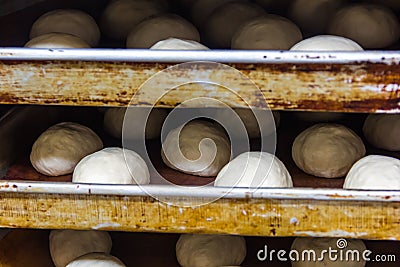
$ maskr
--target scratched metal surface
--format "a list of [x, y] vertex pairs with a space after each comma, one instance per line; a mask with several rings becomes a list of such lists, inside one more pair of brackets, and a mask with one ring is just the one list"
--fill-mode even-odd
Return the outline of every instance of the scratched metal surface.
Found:
[[[244, 98], [248, 104], [258, 107], [264, 97], [271, 109], [341, 111], [350, 112], [400, 112], [400, 92], [399, 85], [400, 77], [399, 52], [327, 53], [310, 53], [247, 51], [161, 51], [135, 50], [65, 50], [1, 49], [0, 57], [0, 104], [47, 104], [87, 106], [121, 106], [129, 104], [132, 97], [144, 82], [160, 71], [177, 63], [191, 61], [209, 61], [225, 63], [237, 69], [250, 78], [261, 90], [261, 94], [257, 94], [245, 85], [240, 88], [239, 92], [242, 99], [221, 89], [205, 90], [200, 86], [189, 86], [165, 95], [156, 105], [160, 107], [174, 107], [194, 96], [202, 96], [220, 99], [231, 106], [245, 107]], [[237, 78], [217, 68], [208, 75], [224, 86], [236, 86]], [[183, 79], [181, 71], [171, 71], [167, 79], [160, 81], [161, 86], [167, 87]], [[153, 93], [148, 90], [141, 93], [141, 100], [140, 105], [152, 105]], [[186, 70], [194, 76], [198, 72], [197, 68]]]

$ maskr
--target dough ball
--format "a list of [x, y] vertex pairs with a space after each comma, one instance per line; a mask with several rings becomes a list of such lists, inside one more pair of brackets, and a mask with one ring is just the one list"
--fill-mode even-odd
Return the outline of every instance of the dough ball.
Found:
[[174, 38], [169, 38], [164, 40], [160, 41], [153, 45], [150, 49], [161, 50], [209, 50], [209, 48], [195, 41], [190, 40], [186, 40]]
[[363, 130], [364, 135], [368, 142], [375, 146], [375, 147], [391, 151], [400, 151], [400, 114], [370, 114], [364, 123]]
[[49, 33], [47, 34], [41, 35], [34, 38], [25, 44], [25, 47], [34, 48], [90, 48], [90, 46], [83, 40], [73, 35], [61, 33]]
[[130, 31], [143, 20], [152, 16], [165, 12], [166, 8], [161, 5], [158, 1], [150, 0], [117, 0], [115, 1], [111, 1], [105, 9], [103, 13], [100, 21], [100, 25], [103, 33], [107, 36], [111, 38], [122, 40], [126, 39]]
[[336, 124], [321, 123], [308, 128], [297, 136], [293, 144], [292, 151], [292, 157], [298, 167], [307, 173], [315, 176], [327, 178], [337, 178], [346, 175], [354, 163], [365, 155], [366, 152], [365, 147], [360, 137], [351, 130], [342, 125]]
[[[236, 108], [235, 111], [242, 121], [247, 131], [248, 135], [250, 139], [257, 138], [261, 137], [260, 131], [260, 127], [265, 130], [265, 135], [271, 134], [279, 126], [280, 120], [280, 116], [279, 112], [272, 111], [272, 116], [274, 120], [268, 115], [267, 111], [258, 109], [254, 109]], [[258, 122], [254, 114], [259, 117], [260, 121]]]
[[328, 26], [329, 21], [338, 10], [342, 7], [346, 0], [293, 0], [289, 8], [288, 17], [294, 22], [305, 32], [312, 34], [320, 34], [325, 33]]
[[154, 16], [143, 21], [130, 31], [127, 40], [127, 48], [149, 48], [159, 41], [164, 40], [171, 37], [182, 39], [193, 40], [199, 42], [200, 40], [200, 35], [198, 31], [190, 22], [183, 18], [177, 15], [173, 14], [161, 14], [163, 15]]
[[354, 41], [344, 37], [329, 35], [318, 35], [320, 36], [315, 36], [304, 40], [294, 45], [290, 50], [295, 51], [363, 51], [362, 47]]
[[57, 32], [58, 33], [64, 33], [73, 35], [79, 37], [92, 47], [95, 47], [98, 43], [100, 39], [100, 31], [95, 21], [91, 16], [84, 12], [79, 10], [71, 9], [57, 9], [44, 14], [36, 20], [32, 26], [30, 33], [30, 38], [32, 39], [36, 37], [44, 34]]
[[98, 253], [89, 253], [79, 257], [67, 264], [66, 267], [94, 267], [92, 266], [101, 267], [125, 267], [125, 265], [117, 258], [113, 256], [104, 253], [100, 253], [96, 252]]
[[400, 190], [400, 160], [395, 158], [385, 156], [375, 155], [370, 155], [361, 159], [354, 164], [347, 175], [343, 188], [348, 189], [382, 190]]
[[[292, 267], [327, 267], [325, 266], [334, 267], [364, 267], [366, 263], [362, 256], [363, 252], [367, 249], [365, 245], [362, 240], [350, 239], [346, 239], [347, 245], [345, 248], [341, 249], [342, 247], [340, 240], [338, 243], [338, 238], [324, 238], [302, 237], [298, 237], [293, 241], [291, 248], [292, 251], [297, 251], [299, 254], [299, 260], [290, 262]], [[330, 260], [328, 253], [323, 252], [323, 250], [329, 250], [330, 247], [333, 250], [343, 251], [343, 261], [340, 260], [339, 254], [332, 254], [338, 256], [338, 259], [334, 261]], [[302, 261], [302, 251], [309, 251], [315, 251], [316, 255], [316, 261]], [[355, 260], [351, 260], [353, 254], [349, 254], [353, 251], [359, 251], [359, 262], [356, 257]], [[325, 255], [324, 256], [323, 260], [317, 260], [321, 255]], [[347, 254], [350, 260], [346, 261], [346, 256]], [[306, 258], [308, 254], [304, 253]]]
[[162, 145], [162, 158], [165, 164], [171, 168], [178, 170], [182, 172], [200, 176], [216, 176], [223, 166], [229, 162], [231, 149], [229, 140], [222, 128], [218, 124], [201, 120], [195, 120], [188, 123], [169, 132]]
[[342, 119], [345, 115], [344, 113], [332, 112], [294, 112], [294, 115], [299, 119], [303, 121], [314, 122], [325, 122], [336, 121]]
[[259, 6], [253, 3], [249, 2], [242, 2], [232, 1], [234, 2], [229, 2], [215, 9], [210, 16], [205, 26], [204, 32], [207, 40], [211, 45], [217, 48], [227, 48], [231, 47], [231, 42], [232, 38], [236, 31], [241, 25], [255, 17], [265, 14], [265, 11]]
[[[219, 1], [213, 0], [198, 0], [193, 3], [193, 4], [191, 8], [191, 17], [193, 22], [199, 29], [203, 29], [205, 24], [212, 13], [215, 9], [229, 2], [235, 1], [239, 2], [241, 0], [217, 0]], [[249, 0], [247, 0], [242, 0], [242, 2], [245, 2]]]
[[346, 37], [355, 41], [366, 49], [374, 49], [387, 47], [397, 42], [400, 36], [400, 24], [395, 14], [389, 9], [383, 6], [368, 4], [355, 4], [343, 8], [336, 13], [329, 25], [328, 32], [330, 34]]
[[185, 234], [180, 236], [180, 237], [176, 245], [176, 256], [181, 267], [216, 267], [232, 265], [239, 265], [244, 261], [246, 254], [246, 242], [244, 238], [239, 236], [217, 235], [186, 234]]
[[232, 39], [231, 45], [232, 49], [265, 50], [287, 50], [302, 39], [302, 34], [299, 28], [291, 21], [281, 16], [270, 14], [266, 14], [266, 15], [252, 19], [241, 25], [235, 33]]
[[102, 140], [92, 130], [85, 126], [76, 123], [68, 122], [64, 122], [52, 126], [40, 135], [33, 145], [30, 156], [30, 160], [34, 168], [39, 172], [45, 175], [52, 176], [58, 176], [72, 173], [77, 163], [85, 156], [103, 148]]
[[110, 236], [107, 232], [99, 231], [87, 231], [65, 230], [52, 230], [49, 237], [49, 242], [50, 252], [53, 262], [56, 267], [65, 267], [68, 263], [77, 258], [88, 253], [97, 252], [110, 253], [112, 245], [112, 241]]
[[133, 151], [115, 147], [104, 149], [89, 155], [82, 159], [77, 165], [73, 173], [72, 182], [77, 183], [111, 184], [150, 184], [150, 177], [148, 168], [145, 161], [141, 157], [140, 155]]
[[214, 183], [214, 186], [235, 187], [293, 187], [293, 183], [290, 175], [285, 166], [278, 158], [271, 154], [266, 152], [246, 152], [241, 154], [234, 159], [222, 168], [222, 169], [218, 174]]
[[[126, 138], [133, 139], [142, 139], [142, 133], [141, 131], [144, 123], [146, 123], [146, 127], [145, 138], [148, 139], [155, 139], [160, 137], [161, 131], [162, 126], [164, 121], [168, 114], [168, 110], [159, 108], [157, 109], [152, 109], [146, 122], [146, 116], [148, 112], [148, 108], [138, 107], [135, 107], [128, 109], [128, 111], [133, 113], [136, 120], [130, 122], [129, 126], [129, 131], [125, 130]], [[105, 131], [115, 138], [121, 139], [122, 137], [123, 122], [127, 108], [108, 108], [105, 112], [104, 119], [104, 123], [103, 123]]]

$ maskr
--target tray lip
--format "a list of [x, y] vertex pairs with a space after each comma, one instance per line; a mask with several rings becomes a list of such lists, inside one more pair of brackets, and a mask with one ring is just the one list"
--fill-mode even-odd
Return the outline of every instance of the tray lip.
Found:
[[390, 65], [400, 65], [400, 51], [339, 51], [288, 51], [266, 50], [213, 50], [193, 51], [134, 49], [102, 49], [98, 48], [88, 49], [51, 49], [29, 48], [18, 48], [0, 47], [0, 61], [14, 60], [21, 61], [86, 61], [119, 62], [154, 63], [178, 63], [192, 61], [207, 61], [223, 63], [267, 64], [347, 64], [378, 63]]
[[79, 195], [92, 195], [113, 196], [136, 197], [147, 197], [156, 196], [162, 198], [183, 198], [188, 200], [205, 199], [209, 198], [218, 199], [252, 199], [307, 200], [327, 201], [368, 202], [400, 202], [400, 191], [388, 190], [351, 190], [324, 188], [261, 188], [257, 189], [241, 188], [228, 188], [207, 186], [205, 187], [199, 187], [193, 190], [193, 187], [187, 186], [172, 187], [167, 185], [115, 185], [93, 184], [79, 184], [63, 182], [50, 182], [20, 181], [4, 180], [0, 182], [0, 195], [5, 193], [28, 194], [38, 194]]

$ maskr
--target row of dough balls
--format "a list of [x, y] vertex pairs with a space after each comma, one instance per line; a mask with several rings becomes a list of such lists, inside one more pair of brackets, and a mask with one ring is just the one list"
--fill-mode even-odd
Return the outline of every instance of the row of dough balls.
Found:
[[[181, 267], [205, 267], [240, 266], [243, 262], [246, 256], [246, 242], [244, 238], [239, 236], [215, 235], [182, 234], [176, 244], [176, 256]], [[303, 237], [294, 239], [291, 248], [292, 251], [297, 251], [301, 256], [303, 251], [315, 251], [316, 255], [322, 255], [323, 251], [330, 248], [337, 249], [337, 238], [317, 238]], [[333, 260], [326, 256], [323, 260], [315, 261], [300, 260], [291, 262], [291, 267], [305, 267], [303, 266], [323, 267], [327, 266], [334, 267], [364, 267], [366, 263], [364, 259], [360, 257], [360, 261], [347, 261]], [[346, 248], [343, 249], [343, 255], [348, 251], [359, 251], [361, 255], [367, 248], [362, 240], [358, 240], [348, 239]]]
[[[90, 267], [94, 266], [105, 267], [117, 267], [126, 266], [118, 259], [110, 255], [112, 244], [111, 236], [106, 232], [96, 231], [52, 230], [49, 237], [50, 254], [56, 267]], [[240, 267], [246, 257], [247, 252], [246, 241], [242, 236], [218, 235], [182, 234], [176, 244], [176, 256], [180, 266], [185, 267], [220, 267], [235, 266]], [[337, 247], [337, 238], [296, 238], [292, 244], [291, 250], [296, 250], [301, 255], [302, 251], [309, 250], [314, 250], [317, 255], [321, 255], [322, 250]], [[365, 266], [365, 260], [355, 261], [333, 261], [326, 257], [321, 261], [314, 262], [300, 261], [293, 261], [291, 266], [296, 267], [307, 266], [312, 263], [312, 266], [351, 267]], [[354, 240], [348, 239], [346, 248], [342, 250], [345, 254], [348, 250], [357, 250], [361, 253], [367, 249], [362, 240]]]
[[146, 163], [139, 154], [131, 150], [115, 147], [103, 148], [103, 143], [99, 136], [88, 127], [76, 123], [68, 122], [62, 122], [51, 127], [41, 134], [32, 146], [30, 157], [31, 164], [37, 171], [45, 175], [52, 176], [58, 176], [73, 173], [72, 182], [108, 184], [150, 184], [150, 174]]
[[[265, 152], [249, 152], [241, 154], [230, 162], [230, 140], [219, 124], [202, 120], [194, 120], [169, 132], [163, 143], [162, 158], [167, 166], [182, 172], [200, 176], [217, 176], [214, 186], [265, 187], [292, 187], [293, 183], [291, 177], [284, 164], [273, 155]], [[79, 124], [66, 122], [54, 125], [40, 135], [33, 145], [30, 157], [32, 165], [38, 172], [51, 176], [56, 176], [73, 173], [73, 182], [128, 184], [150, 184], [150, 176], [146, 162], [134, 151], [118, 148], [104, 148], [101, 139], [90, 129]], [[364, 157], [366, 152], [363, 142], [353, 131], [341, 125], [332, 123], [321, 123], [304, 130], [295, 140], [292, 149], [292, 156], [297, 166], [305, 172], [316, 176], [330, 178], [341, 177], [347, 174], [344, 187], [349, 188], [376, 189], [400, 189], [399, 159], [375, 155]], [[375, 114], [369, 116], [364, 124], [364, 134], [371, 143], [387, 149], [398, 150], [399, 115], [381, 115]], [[105, 129], [120, 138], [124, 109], [109, 109], [105, 115]], [[151, 113], [146, 129], [146, 138], [159, 138], [162, 122], [167, 114], [163, 109], [155, 109]], [[253, 133], [253, 137], [259, 137], [260, 133], [255, 130], [258, 126], [254, 117], [250, 118], [251, 110], [243, 110], [239, 112], [249, 133]], [[273, 119], [267, 127], [275, 129]], [[115, 111], [117, 116], [111, 117], [107, 113]], [[141, 138], [141, 136], [133, 134], [132, 138]], [[379, 166], [387, 166], [382, 172]], [[380, 180], [375, 176], [379, 172]], [[108, 122], [117, 123], [110, 126]], [[208, 139], [210, 143], [203, 141]]]
[[[266, 13], [263, 8], [254, 3], [246, 1], [203, 1], [194, 2], [192, 13], [192, 19], [200, 29], [204, 29], [203, 34], [206, 40], [212, 47], [219, 48], [269, 50], [339, 50], [362, 50], [362, 47], [370, 49], [387, 47], [397, 42], [400, 36], [400, 25], [396, 17], [391, 10], [383, 6], [368, 4], [362, 4], [345, 6], [333, 15], [327, 34], [297, 45], [303, 39], [301, 30], [291, 21], [284, 17]], [[142, 0], [117, 0], [112, 2], [106, 7], [100, 23], [103, 31], [109, 37], [120, 39], [126, 39], [126, 47], [131, 48], [152, 48], [157, 42], [171, 38], [180, 39], [191, 42], [196, 42], [198, 46], [185, 48], [189, 49], [208, 49], [197, 42], [200, 42], [200, 33], [194, 25], [179, 15], [166, 13], [168, 8], [159, 1], [155, 0], [146, 1]], [[25, 45], [29, 47], [60, 48], [78, 48], [93, 47], [98, 44], [100, 37], [100, 31], [94, 19], [83, 11], [71, 9], [49, 11], [36, 20], [31, 29], [30, 36], [31, 40]], [[336, 11], [336, 3], [314, 2], [311, 10], [296, 8], [293, 16], [303, 24], [301, 19], [304, 14], [296, 14], [307, 10], [321, 17], [321, 10], [328, 6], [331, 12]], [[314, 17], [307, 14], [306, 19]], [[210, 13], [209, 17], [201, 15]], [[165, 49], [160, 46], [154, 49]]]
[[103, 231], [87, 231], [65, 230], [52, 230], [49, 236], [49, 242], [50, 254], [55, 267], [90, 267], [94, 266], [103, 267], [125, 267], [123, 262], [110, 254], [112, 246], [112, 240], [109, 234]]

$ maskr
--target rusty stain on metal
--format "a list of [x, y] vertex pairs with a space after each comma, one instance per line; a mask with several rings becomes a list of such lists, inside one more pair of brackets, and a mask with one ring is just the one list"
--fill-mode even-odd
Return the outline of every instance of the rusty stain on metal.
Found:
[[[400, 240], [400, 202], [357, 202], [302, 200], [257, 199], [220, 199], [205, 206], [191, 207], [181, 207], [169, 205], [155, 200], [151, 197], [137, 196], [70, 195], [66, 194], [26, 194], [4, 193], [0, 200], [0, 227], [37, 228], [49, 228], [94, 229], [100, 226], [104, 230], [143, 232], [159, 232], [180, 233], [184, 232], [203, 233], [235, 234], [257, 236], [310, 236], [314, 235], [323, 236], [332, 236], [339, 231], [346, 237], [369, 239]], [[180, 199], [187, 204], [191, 202], [190, 198]], [[301, 223], [292, 223], [294, 218]]]
[[[400, 112], [400, 66], [375, 63], [364, 63], [355, 65], [337, 64], [231, 64], [231, 66], [239, 70], [250, 78], [261, 89], [262, 95], [252, 95], [245, 85], [239, 92], [252, 106], [259, 106], [263, 96], [272, 109], [324, 110], [331, 111], [364, 112], [384, 111], [395, 112]], [[0, 61], [0, 103], [7, 104], [52, 104], [98, 106], [120, 106], [129, 104], [132, 97], [139, 87], [151, 76], [174, 64], [145, 63], [51, 61]], [[187, 87], [166, 95], [157, 105], [165, 107], [173, 107], [192, 96], [210, 96], [219, 98], [229, 105], [234, 106], [245, 106], [244, 102], [235, 96], [218, 89], [214, 92], [208, 92], [195, 87]], [[236, 79], [228, 74], [218, 73], [217, 77], [221, 84], [228, 83]], [[133, 104], [150, 105], [151, 92], [142, 92], [142, 102]], [[183, 69], [170, 74], [179, 78]], [[170, 82], [165, 80], [166, 87]], [[194, 69], [188, 71], [198, 71]]]

